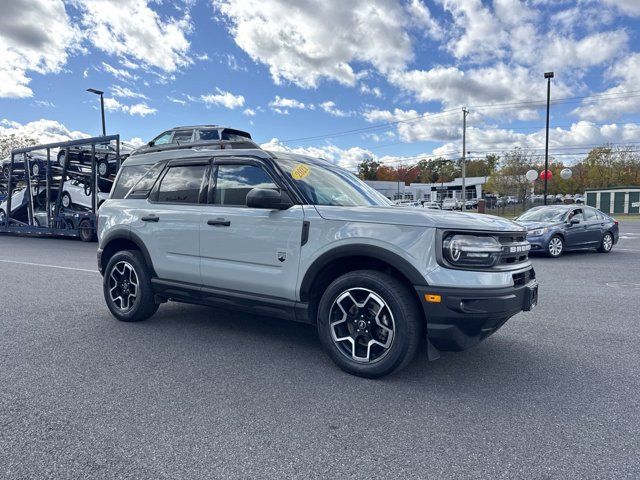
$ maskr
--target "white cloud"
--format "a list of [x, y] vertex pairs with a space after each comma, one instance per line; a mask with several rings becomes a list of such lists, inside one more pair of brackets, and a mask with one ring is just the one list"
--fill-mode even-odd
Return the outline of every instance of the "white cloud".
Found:
[[140, 76], [133, 74], [127, 70], [114, 67], [106, 62], [101, 62], [101, 71], [108, 73], [121, 80], [126, 81], [138, 80]]
[[422, 0], [411, 0], [407, 5], [407, 10], [412, 20], [413, 24], [424, 29], [424, 35], [435, 39], [441, 39], [443, 36], [443, 30], [439, 23], [434, 19], [428, 7], [424, 4]]
[[133, 116], [136, 115], [143, 117], [154, 114], [158, 111], [155, 109], [150, 107], [144, 102], [131, 105], [123, 104], [114, 98], [107, 97], [109, 98], [104, 98], [104, 106], [106, 111], [110, 111], [112, 112], [117, 111], [121, 112], [126, 113]]
[[359, 62], [371, 64], [380, 72], [387, 72], [393, 69], [403, 68], [413, 57], [411, 40], [404, 28], [411, 23], [411, 18], [399, 2], [390, 0], [353, 0], [349, 2], [300, 2], [280, 0], [212, 0], [212, 4], [226, 19], [229, 30], [238, 46], [244, 50], [252, 59], [268, 66], [274, 81], [278, 84], [287, 81], [306, 88], [315, 87], [322, 78], [334, 80], [346, 85], [354, 85], [359, 77], [354, 65]]
[[53, 103], [47, 100], [35, 100], [34, 103], [37, 106], [41, 108], [54, 108], [55, 106]]
[[187, 102], [185, 100], [177, 98], [171, 96], [167, 96], [167, 100], [168, 100], [173, 103], [179, 104], [184, 106]]
[[256, 111], [254, 109], [250, 108], [246, 108], [242, 113], [247, 116], [254, 116], [256, 115]]
[[192, 29], [188, 9], [182, 18], [162, 18], [159, 13], [151, 8], [146, 0], [76, 0], [82, 12], [82, 23], [88, 39], [96, 48], [129, 62], [129, 69], [133, 60], [146, 67], [154, 67], [170, 73], [193, 63], [189, 55], [190, 43], [186, 36]]
[[292, 98], [283, 98], [276, 95], [274, 99], [269, 104], [270, 107], [275, 108], [288, 109], [286, 108], [299, 109], [304, 109], [308, 107], [305, 103]]
[[67, 61], [70, 50], [78, 48], [79, 30], [71, 23], [61, 0], [10, 0], [2, 3], [0, 18], [0, 97], [21, 98], [33, 96], [33, 92], [29, 86], [31, 79], [27, 72], [35, 72], [40, 74], [59, 73]]
[[[425, 113], [421, 114], [414, 110], [404, 110], [396, 108], [393, 112], [386, 110], [380, 110], [376, 109], [365, 112], [364, 116], [365, 120], [371, 123], [393, 123], [389, 128], [395, 128], [400, 139], [405, 142], [428, 141], [449, 141], [461, 138], [462, 132], [462, 112], [452, 112], [447, 114], [433, 113]], [[475, 117], [468, 117], [469, 122]], [[473, 114], [478, 118], [478, 114]]]
[[109, 88], [115, 97], [124, 98], [133, 98], [148, 99], [148, 97], [141, 93], [132, 91], [132, 90], [126, 87], [122, 87], [117, 85], [114, 85]]
[[57, 121], [48, 119], [42, 119], [22, 124], [21, 123], [4, 119], [0, 121], [0, 135], [13, 135], [33, 138], [40, 144], [61, 142], [90, 137], [87, 133], [77, 130], [73, 131], [68, 129], [65, 125]]
[[604, 119], [617, 118], [625, 114], [640, 112], [640, 95], [627, 92], [636, 92], [640, 83], [640, 53], [636, 53], [626, 57], [614, 65], [607, 71], [605, 76], [608, 80], [617, 84], [607, 89], [598, 97], [583, 100], [582, 105], [572, 112], [580, 118], [586, 120], [600, 121]]
[[360, 86], [360, 92], [365, 94], [369, 94], [375, 96], [375, 97], [380, 99], [384, 98], [384, 96], [380, 88], [378, 87], [371, 87], [365, 83], [361, 83]]
[[352, 113], [339, 109], [334, 101], [326, 101], [319, 104], [320, 108], [327, 113], [333, 116], [340, 117], [347, 117]]
[[616, 7], [623, 13], [633, 16], [640, 16], [640, 2], [637, 0], [603, 0], [608, 4], [612, 5]]
[[217, 94], [211, 94], [201, 95], [200, 98], [207, 106], [218, 105], [223, 106], [229, 109], [233, 109], [244, 106], [245, 100], [244, 96], [240, 95], [235, 95], [229, 92], [221, 90], [220, 88], [216, 88]]

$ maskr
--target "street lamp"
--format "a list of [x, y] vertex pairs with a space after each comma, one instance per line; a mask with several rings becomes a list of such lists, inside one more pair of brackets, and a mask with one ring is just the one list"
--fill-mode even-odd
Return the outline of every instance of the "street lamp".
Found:
[[96, 89], [90, 88], [86, 91], [99, 95], [100, 95], [101, 112], [102, 126], [102, 136], [106, 136], [105, 120], [104, 107], [104, 101], [103, 96], [104, 92]]
[[547, 205], [547, 198], [548, 168], [549, 132], [550, 110], [550, 89], [551, 79], [554, 78], [554, 72], [547, 72], [544, 74], [544, 78], [547, 79], [547, 102], [546, 125], [546, 132], [545, 155], [545, 165], [544, 188], [544, 205]]

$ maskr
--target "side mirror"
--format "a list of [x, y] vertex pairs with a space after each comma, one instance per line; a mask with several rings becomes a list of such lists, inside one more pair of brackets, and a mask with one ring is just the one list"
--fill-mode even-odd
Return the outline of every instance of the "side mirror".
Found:
[[572, 218], [570, 221], [571, 226], [572, 225], [576, 225], [580, 223], [580, 219], [576, 218]]
[[149, 141], [147, 144], [148, 147], [153, 147], [155, 145], [154, 141]]
[[293, 206], [293, 203], [286, 192], [281, 192], [271, 189], [266, 189], [254, 188], [247, 194], [246, 201], [247, 206], [251, 208], [257, 208], [277, 210], [285, 210]]

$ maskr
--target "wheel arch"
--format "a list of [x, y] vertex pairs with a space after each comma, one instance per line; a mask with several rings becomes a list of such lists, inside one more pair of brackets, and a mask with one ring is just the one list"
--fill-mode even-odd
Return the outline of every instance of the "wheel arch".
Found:
[[[410, 262], [398, 255], [383, 248], [370, 245], [345, 245], [326, 252], [316, 259], [307, 270], [300, 285], [300, 300], [309, 304], [309, 320], [315, 324], [315, 315], [321, 296], [331, 282], [340, 276], [351, 271], [366, 269], [383, 271], [393, 276], [403, 283], [410, 291], [414, 292], [414, 285], [427, 285], [426, 279]], [[420, 307], [417, 294], [415, 296], [416, 301]]]
[[99, 256], [99, 271], [103, 272], [112, 256], [120, 251], [127, 250], [137, 250], [141, 252], [152, 275], [155, 276], [155, 271], [151, 257], [143, 241], [135, 234], [131, 232], [125, 232], [119, 231], [107, 236], [101, 243], [104, 245]]

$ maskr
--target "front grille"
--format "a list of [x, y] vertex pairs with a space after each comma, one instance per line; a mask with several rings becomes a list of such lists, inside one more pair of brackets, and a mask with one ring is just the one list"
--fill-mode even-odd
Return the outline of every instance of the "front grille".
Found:
[[512, 235], [500, 235], [498, 239], [503, 248], [498, 264], [499, 265], [516, 265], [528, 261], [528, 253], [530, 249], [530, 244], [526, 240], [526, 235], [519, 233]]
[[513, 278], [514, 286], [517, 287], [526, 285], [531, 280], [535, 279], [535, 273], [532, 267], [528, 270], [515, 274], [513, 274]]

